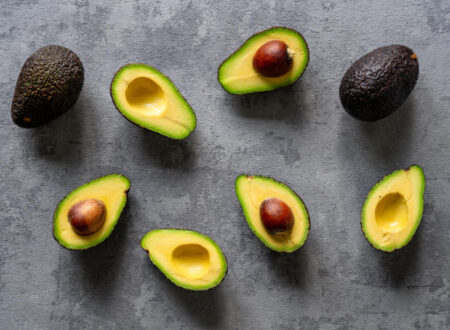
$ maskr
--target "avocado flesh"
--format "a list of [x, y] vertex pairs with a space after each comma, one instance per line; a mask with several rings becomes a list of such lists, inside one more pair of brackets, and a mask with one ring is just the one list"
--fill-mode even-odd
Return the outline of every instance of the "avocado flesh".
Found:
[[[257, 237], [268, 247], [273, 250], [280, 252], [292, 252], [303, 246], [308, 234], [310, 225], [308, 212], [301, 198], [290, 188], [284, 184], [267, 177], [240, 175], [236, 180], [236, 195], [241, 205], [247, 222], [250, 228]], [[260, 217], [260, 207], [262, 202], [267, 199], [273, 197], [277, 198], [286, 203], [291, 209], [294, 216], [294, 224], [292, 228], [288, 233], [271, 235], [264, 226]]]
[[178, 286], [186, 289], [195, 290], [206, 290], [216, 286], [222, 281], [227, 271], [227, 264], [226, 259], [219, 246], [210, 238], [204, 235], [194, 231], [175, 229], [158, 229], [149, 232], [141, 239], [141, 247], [148, 252], [151, 261], [168, 279]]
[[425, 180], [424, 173], [421, 167], [414, 165], [406, 170], [398, 170], [389, 175], [384, 178], [372, 188], [367, 197], [363, 207], [361, 220], [362, 230], [369, 243], [378, 249], [388, 252], [398, 249], [406, 245], [412, 238], [421, 221], [423, 210], [423, 197], [425, 185]]
[[[257, 92], [270, 91], [291, 84], [297, 80], [305, 70], [309, 60], [309, 53], [307, 44], [303, 37], [297, 32], [288, 28], [276, 27], [261, 32], [253, 36], [249, 39], [234, 53], [223, 62], [219, 69], [218, 76], [218, 80], [226, 91], [232, 94], [243, 94]], [[280, 40], [287, 44], [293, 60], [291, 69], [283, 75], [278, 77], [265, 77], [256, 72], [253, 67], [253, 58], [257, 50], [266, 43], [273, 40]]]
[[84, 81], [84, 69], [81, 61], [77, 55], [71, 50], [61, 46], [55, 45], [51, 45], [39, 49], [27, 59], [22, 68], [17, 81], [11, 108], [11, 115], [15, 124], [21, 127], [28, 128], [32, 128], [40, 126], [56, 118], [65, 112], [75, 104], [80, 94]]
[[[130, 183], [127, 178], [119, 174], [112, 174], [94, 180], [83, 185], [77, 188], [70, 193], [59, 203], [54, 215], [54, 236], [58, 243], [69, 249], [76, 250], [86, 249], [94, 246], [102, 242], [110, 235], [114, 228], [126, 203]], [[99, 200], [104, 203], [106, 210], [106, 218], [101, 228], [93, 234], [87, 235], [79, 235], [73, 229], [68, 219], [68, 213], [72, 206], [81, 201], [92, 198]]]
[[189, 104], [185, 100], [171, 80], [156, 69], [150, 66], [143, 64], [129, 64], [124, 66], [118, 71], [113, 79], [111, 86], [111, 96], [116, 107], [121, 114], [130, 121], [144, 128], [174, 139], [182, 139], [188, 136], [196, 127], [196, 116]]
[[414, 88], [419, 75], [419, 65], [417, 57], [411, 49], [402, 45], [392, 45], [378, 48], [363, 56], [350, 66], [341, 81], [339, 92], [341, 103], [345, 110], [352, 116], [357, 119], [365, 121], [375, 121], [387, 117], [400, 107], [405, 101]]

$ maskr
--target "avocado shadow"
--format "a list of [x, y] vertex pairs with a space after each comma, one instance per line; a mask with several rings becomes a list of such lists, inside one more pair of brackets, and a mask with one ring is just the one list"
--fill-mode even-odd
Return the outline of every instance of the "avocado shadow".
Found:
[[302, 110], [305, 108], [300, 102], [303, 98], [304, 90], [304, 83], [300, 80], [290, 85], [271, 91], [245, 94], [241, 95], [235, 95], [226, 93], [224, 99], [224, 103], [230, 108], [239, 116], [250, 118], [261, 118], [277, 120], [289, 119], [296, 122], [299, 121], [302, 114]]
[[79, 164], [82, 158], [83, 152], [82, 143], [82, 138], [84, 133], [86, 117], [85, 109], [89, 108], [90, 100], [81, 95], [77, 102], [69, 110], [50, 122], [32, 130], [31, 135], [25, 135], [26, 140], [23, 144], [28, 150], [29, 154], [35, 155], [41, 158], [45, 158], [52, 161], [63, 162], [69, 165], [74, 164]]
[[73, 282], [77, 282], [80, 287], [77, 293], [82, 296], [84, 292], [89, 292], [91, 296], [106, 302], [110, 297], [114, 295], [114, 288], [118, 277], [117, 275], [121, 270], [124, 259], [124, 246], [127, 240], [127, 228], [128, 224], [131, 220], [130, 204], [133, 204], [133, 198], [128, 198], [127, 203], [111, 235], [103, 242], [96, 246], [89, 249], [78, 251], [73, 251], [70, 263], [71, 267], [66, 267], [71, 274], [67, 276]]
[[339, 139], [340, 149], [347, 155], [346, 159], [352, 160], [354, 149], [347, 146], [357, 143], [366, 150], [370, 154], [371, 158], [369, 159], [372, 164], [376, 162], [382, 164], [400, 159], [409, 152], [410, 148], [409, 142], [412, 132], [414, 114], [415, 110], [413, 97], [409, 97], [403, 105], [399, 109], [389, 116], [381, 120], [374, 122], [364, 122], [353, 118], [342, 109], [342, 115]]
[[171, 169], [188, 169], [194, 167], [195, 163], [195, 152], [194, 147], [196, 136], [195, 129], [189, 136], [182, 140], [177, 140], [171, 139], [155, 132], [150, 131], [143, 128], [139, 128], [140, 144], [145, 151], [148, 158], [151, 163], [156, 166], [159, 167]]
[[282, 253], [270, 250], [266, 256], [267, 262], [269, 266], [269, 270], [273, 275], [272, 283], [275, 286], [281, 285], [301, 288], [305, 286], [307, 273], [308, 261], [307, 241], [304, 245], [298, 250], [291, 253]]
[[[148, 254], [145, 261], [147, 265], [145, 271], [151, 273], [152, 277], [157, 278], [157, 285], [159, 289], [176, 308], [183, 309], [184, 312], [179, 314], [194, 319], [186, 324], [200, 323], [203, 327], [212, 328], [222, 328], [220, 325], [223, 320], [222, 314], [224, 314], [226, 307], [222, 284], [221, 282], [218, 286], [205, 291], [194, 291], [185, 289], [177, 286], [167, 279], [161, 271], [148, 260]], [[227, 280], [225, 276], [224, 281]]]
[[379, 260], [382, 269], [388, 273], [389, 284], [391, 288], [398, 289], [404, 287], [409, 278], [415, 276], [417, 271], [420, 267], [418, 258], [420, 251], [421, 231], [421, 227], [420, 225], [412, 239], [406, 246], [390, 253], [379, 251], [376, 252], [380, 253]]

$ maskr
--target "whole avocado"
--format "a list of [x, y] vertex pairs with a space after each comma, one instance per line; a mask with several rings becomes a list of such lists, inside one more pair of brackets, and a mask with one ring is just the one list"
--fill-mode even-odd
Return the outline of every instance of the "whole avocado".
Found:
[[419, 66], [416, 54], [408, 47], [401, 45], [390, 45], [384, 47], [378, 48], [366, 54], [352, 64], [343, 77], [341, 82], [339, 91], [341, 103], [346, 111], [352, 116], [360, 120], [367, 121], [375, 121], [386, 117], [392, 113], [402, 105], [413, 89], [417, 81], [419, 73]]
[[51, 45], [39, 49], [28, 58], [24, 64], [19, 75], [16, 86], [11, 108], [11, 113], [14, 123], [21, 127], [28, 128], [38, 127], [56, 118], [69, 109], [77, 100], [81, 91], [84, 81], [84, 71], [82, 63], [78, 56], [72, 50], [56, 45]]

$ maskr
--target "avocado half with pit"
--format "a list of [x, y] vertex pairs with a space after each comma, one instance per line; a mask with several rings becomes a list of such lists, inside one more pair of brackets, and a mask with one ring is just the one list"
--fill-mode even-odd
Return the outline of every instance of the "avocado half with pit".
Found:
[[53, 223], [53, 231], [54, 237], [62, 247], [74, 250], [80, 250], [92, 247], [104, 241], [112, 232], [119, 218], [126, 203], [128, 191], [130, 187], [130, 182], [125, 176], [118, 174], [111, 174], [94, 180], [83, 185], [77, 188], [67, 195], [58, 205], [54, 214]]
[[218, 79], [223, 88], [228, 92], [232, 94], [244, 94], [248, 93], [269, 91], [292, 84], [302, 75], [306, 68], [309, 60], [309, 52], [307, 44], [301, 34], [294, 30], [283, 27], [274, 27], [256, 34], [250, 38], [236, 51], [223, 62], [220, 67], [218, 73]]
[[114, 77], [111, 84], [111, 95], [114, 103], [118, 111], [128, 120], [137, 125], [165, 136], [174, 139], [182, 139], [188, 136], [196, 127], [196, 118], [195, 113], [170, 79], [153, 67], [143, 64], [133, 63], [121, 67]]
[[288, 186], [271, 178], [262, 176], [256, 176], [240, 175], [236, 180], [236, 195], [242, 207], [248, 225], [255, 235], [269, 248], [275, 251], [282, 252], [293, 252], [302, 246], [306, 240], [309, 232], [310, 224], [308, 212], [305, 205], [300, 197]]
[[423, 210], [423, 199], [425, 184], [425, 178], [423, 170], [420, 166], [414, 165], [405, 170], [398, 170], [387, 176], [374, 186], [369, 193], [362, 209], [361, 223], [363, 233], [371, 245], [380, 250], [387, 252], [402, 248], [411, 240], [417, 229], [421, 221]]
[[177, 229], [158, 229], [149, 232], [141, 239], [141, 247], [148, 252], [151, 261], [168, 279], [178, 286], [186, 289], [195, 290], [206, 290], [217, 286], [223, 279], [227, 272], [227, 262], [225, 257], [219, 246], [210, 238], [204, 235], [194, 231]]

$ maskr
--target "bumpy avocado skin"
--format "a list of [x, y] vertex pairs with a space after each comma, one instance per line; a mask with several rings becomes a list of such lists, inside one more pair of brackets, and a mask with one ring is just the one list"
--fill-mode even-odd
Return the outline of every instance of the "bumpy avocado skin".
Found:
[[78, 98], [84, 82], [84, 69], [81, 61], [77, 55], [69, 49], [56, 45], [51, 45], [39, 49], [28, 58], [24, 64], [18, 78], [11, 108], [11, 113], [14, 123], [21, 127], [28, 128], [38, 127], [54, 119], [67, 111], [70, 107], [74, 105]]
[[386, 117], [400, 107], [407, 98], [413, 89], [417, 81], [419, 73], [419, 66], [417, 57], [411, 49], [402, 45], [391, 45], [376, 49], [362, 57], [352, 64], [343, 77], [341, 83], [339, 92], [341, 102], [345, 110], [352, 116], [360, 120], [367, 121], [375, 121]]

